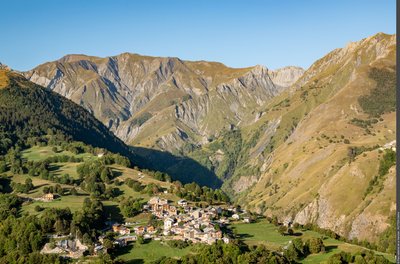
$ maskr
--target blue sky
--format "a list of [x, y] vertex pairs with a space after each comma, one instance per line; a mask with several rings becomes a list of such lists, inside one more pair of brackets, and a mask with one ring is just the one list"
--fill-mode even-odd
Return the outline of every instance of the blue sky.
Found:
[[316, 60], [335, 48], [341, 47], [352, 41], [356, 41], [379, 32], [394, 34], [396, 18], [396, 0], [337, 0], [333, 1], [315, 0], [258, 1], [254, 0], [196, 0], [149, 0], [143, 1], [114, 0], [110, 1], [44, 0], [31, 1], [13, 0], [2, 3], [2, 30], [0, 45], [0, 61], [17, 70], [27, 70], [47, 61], [55, 60], [67, 54], [75, 53], [99, 56], [110, 56], [125, 52], [139, 53], [145, 55], [178, 57], [187, 60], [202, 60], [219, 61], [231, 67], [243, 67], [261, 64], [273, 69], [289, 65], [296, 65], [307, 68]]

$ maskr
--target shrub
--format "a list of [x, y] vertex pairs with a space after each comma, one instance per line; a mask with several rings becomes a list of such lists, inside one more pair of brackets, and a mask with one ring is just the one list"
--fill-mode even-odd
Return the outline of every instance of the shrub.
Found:
[[36, 205], [34, 209], [36, 212], [39, 212], [44, 210], [44, 208], [38, 205]]

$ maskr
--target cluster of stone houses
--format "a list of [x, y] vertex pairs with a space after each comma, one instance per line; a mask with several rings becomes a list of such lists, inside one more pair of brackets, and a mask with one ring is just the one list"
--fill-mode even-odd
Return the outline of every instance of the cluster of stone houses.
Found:
[[147, 205], [144, 206], [144, 209], [149, 211], [164, 222], [163, 229], [163, 234], [166, 238], [176, 240], [184, 240], [191, 241], [194, 243], [204, 243], [211, 244], [218, 240], [222, 239], [225, 243], [229, 243], [229, 238], [223, 234], [219, 227], [220, 224], [224, 224], [224, 222], [219, 221], [219, 217], [222, 212], [222, 208], [218, 207], [209, 207], [204, 209], [191, 207], [188, 204], [184, 199], [177, 202], [180, 207], [181, 214], [177, 214], [177, 208], [169, 203], [168, 200], [157, 197], [152, 197], [149, 201]]
[[142, 209], [151, 211], [153, 215], [157, 216], [159, 218], [163, 218], [163, 217], [176, 215], [178, 214], [176, 206], [169, 204], [168, 200], [163, 198], [157, 197], [152, 197], [144, 207], [145, 208]]
[[[183, 199], [178, 201], [176, 206], [172, 204], [167, 200], [159, 197], [152, 197], [143, 207], [143, 211], [154, 215], [163, 222], [162, 226], [156, 227], [152, 225], [134, 225], [139, 223], [128, 223], [122, 224], [114, 223], [110, 221], [106, 223], [109, 227], [101, 231], [105, 232], [110, 229], [118, 235], [113, 242], [115, 246], [122, 247], [126, 246], [129, 242], [134, 241], [140, 236], [145, 239], [164, 240], [179, 240], [190, 241], [194, 243], [201, 243], [212, 244], [218, 240], [221, 240], [227, 243], [231, 242], [229, 236], [221, 231], [221, 228], [230, 223], [230, 220], [236, 221], [251, 222], [250, 218], [246, 216], [246, 213], [233, 207], [223, 209], [217, 206], [209, 206], [206, 208], [198, 208], [190, 205]], [[63, 255], [67, 257], [76, 258], [81, 257], [88, 247], [84, 245], [77, 239], [64, 239], [64, 237], [59, 237], [65, 240], [58, 241], [55, 247], [48, 242], [42, 250], [42, 253], [49, 254], [54, 253]], [[106, 251], [103, 245], [105, 236], [103, 235], [99, 237], [94, 249], [94, 254]]]

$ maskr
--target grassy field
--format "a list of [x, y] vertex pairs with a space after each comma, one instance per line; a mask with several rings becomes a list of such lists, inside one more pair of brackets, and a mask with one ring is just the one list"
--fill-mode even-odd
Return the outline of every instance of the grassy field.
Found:
[[133, 244], [115, 251], [114, 255], [124, 260], [129, 264], [144, 263], [149, 263], [160, 258], [164, 256], [169, 257], [180, 257], [185, 255], [189, 253], [194, 246], [190, 246], [186, 248], [182, 249], [173, 248], [169, 246], [158, 241], [152, 241], [145, 244], [140, 245], [136, 244]]
[[[249, 245], [263, 244], [273, 250], [277, 250], [281, 247], [287, 245], [292, 240], [296, 238], [301, 238], [305, 240], [312, 237], [322, 237], [322, 235], [316, 232], [310, 231], [295, 230], [295, 236], [284, 236], [280, 235], [276, 227], [265, 220], [258, 221], [260, 222], [250, 224], [240, 223], [231, 224], [231, 228]], [[332, 255], [342, 251], [354, 253], [365, 250], [365, 248], [330, 238], [326, 238], [323, 240], [327, 253], [314, 254], [310, 255], [305, 259], [300, 262], [304, 263], [324, 263]], [[390, 261], [394, 262], [394, 256], [387, 254], [375, 252], [383, 255]]]
[[54, 156], [59, 156], [63, 155], [74, 156], [78, 158], [88, 159], [89, 158], [94, 158], [96, 157], [89, 153], [75, 154], [71, 152], [67, 151], [54, 152], [51, 146], [35, 146], [30, 148], [23, 151], [22, 153], [22, 157], [28, 159], [28, 160], [37, 161], [46, 159], [47, 157]]
[[58, 198], [51, 202], [45, 202], [37, 201], [23, 205], [21, 213], [25, 215], [25, 213], [30, 215], [35, 214], [40, 214], [40, 212], [37, 212], [33, 209], [38, 205], [44, 208], [64, 208], [69, 207], [72, 212], [74, 212], [81, 209], [82, 207], [83, 202], [86, 197], [89, 197], [89, 195], [82, 195], [84, 194], [77, 196], [67, 195], [69, 196], [62, 196]]
[[61, 176], [65, 174], [69, 174], [72, 178], [77, 179], [79, 178], [76, 168], [80, 163], [75, 163], [67, 162], [65, 163], [61, 163], [51, 164], [49, 170], [56, 176]]
[[[23, 175], [14, 174], [12, 175], [8, 174], [8, 176], [12, 182], [20, 183], [24, 183], [27, 178], [31, 178], [35, 189], [31, 190], [28, 194], [19, 194], [20, 196], [32, 198], [38, 198], [42, 196], [43, 196], [43, 188], [47, 186], [55, 186], [57, 183], [47, 180], [42, 179], [38, 177], [31, 177], [25, 174]], [[70, 185], [60, 184], [61, 187], [66, 188], [71, 188], [74, 187]], [[86, 192], [81, 191], [79, 192], [78, 190], [79, 193], [83, 194]]]

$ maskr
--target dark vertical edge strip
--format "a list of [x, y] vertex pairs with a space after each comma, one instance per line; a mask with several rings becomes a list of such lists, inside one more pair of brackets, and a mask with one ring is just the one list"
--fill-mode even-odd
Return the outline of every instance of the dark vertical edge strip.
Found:
[[399, 4], [399, 0], [396, 3], [396, 61], [397, 77], [396, 82], [396, 139], [397, 137], [396, 144], [396, 160], [397, 158], [396, 164], [396, 222], [396, 263], [400, 263], [400, 257], [399, 259], [400, 251], [400, 197], [399, 193], [400, 179], [400, 175], [399, 170], [397, 166], [398, 162], [397, 161], [400, 160], [400, 155], [398, 151], [400, 146], [398, 138], [399, 138], [400, 123], [399, 110], [400, 93], [399, 92], [399, 83], [397, 80], [399, 80], [400, 72], [398, 67], [400, 60], [398, 55], [399, 47], [397, 44], [400, 40], [398, 32], [400, 19], [399, 20], [400, 13]]

